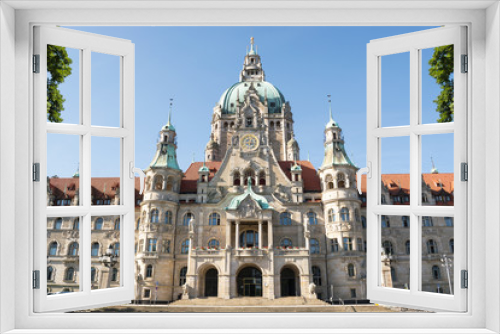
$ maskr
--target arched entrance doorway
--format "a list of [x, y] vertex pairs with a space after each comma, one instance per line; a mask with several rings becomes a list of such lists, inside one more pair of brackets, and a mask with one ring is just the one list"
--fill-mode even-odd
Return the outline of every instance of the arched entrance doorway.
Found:
[[237, 277], [237, 282], [238, 294], [239, 296], [250, 297], [262, 296], [262, 272], [258, 269], [254, 267], [246, 267], [240, 271]]
[[290, 268], [284, 268], [281, 272], [280, 277], [281, 295], [282, 297], [293, 296], [297, 296], [299, 295], [298, 290], [298, 281], [296, 277], [296, 273]]
[[217, 297], [218, 295], [218, 273], [216, 269], [215, 268], [211, 268], [206, 272], [205, 277], [205, 296], [208, 297]]

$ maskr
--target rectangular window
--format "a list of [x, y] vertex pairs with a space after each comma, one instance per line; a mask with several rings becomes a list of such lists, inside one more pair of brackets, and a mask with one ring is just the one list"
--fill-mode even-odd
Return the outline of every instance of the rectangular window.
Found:
[[[460, 72], [462, 55], [466, 53], [465, 41], [466, 31], [464, 27], [445, 27], [372, 41], [368, 45], [368, 60], [367, 161], [373, 177], [368, 178], [367, 220], [380, 222], [368, 225], [367, 292], [369, 300], [387, 303], [417, 306], [450, 311], [466, 311], [466, 290], [453, 283], [453, 277], [460, 277], [460, 271], [466, 269], [466, 184], [460, 177], [461, 163], [467, 162], [466, 148], [466, 73]], [[451, 74], [443, 76], [443, 85], [454, 88], [454, 113], [449, 112], [449, 104], [443, 103], [441, 116], [436, 122], [436, 113], [428, 106], [434, 102], [427, 97], [434, 81], [427, 78], [432, 74], [430, 59], [435, 52], [440, 52], [446, 60], [453, 60]], [[409, 216], [409, 227], [405, 250], [396, 248], [382, 228], [391, 226], [391, 216]], [[384, 200], [388, 192], [403, 191], [397, 173], [409, 173], [409, 203], [390, 203]], [[389, 261], [396, 260], [409, 264], [401, 273], [398, 282], [392, 282]], [[437, 240], [460, 240], [461, 249], [456, 248], [453, 253], [443, 254]], [[449, 261], [450, 276], [445, 279], [440, 271], [442, 261]], [[454, 293], [430, 294], [446, 283]], [[386, 77], [387, 68], [401, 68], [397, 77]], [[437, 154], [446, 171], [438, 171], [434, 163]], [[453, 218], [454, 227], [449, 230], [450, 219], [443, 224], [443, 217]], [[386, 176], [388, 167], [394, 170], [392, 176]], [[409, 289], [397, 284], [406, 280]], [[437, 228], [439, 224], [446, 225], [447, 229]], [[376, 248], [382, 244], [383, 252]]]
[[[34, 216], [48, 222], [54, 221], [62, 238], [72, 240], [71, 249], [61, 249], [54, 232], [48, 233], [49, 224], [35, 224], [35, 248], [34, 269], [40, 271], [40, 289], [34, 289], [34, 310], [38, 312], [95, 307], [104, 304], [129, 302], [134, 296], [133, 274], [134, 175], [129, 173], [134, 161], [134, 45], [129, 41], [60, 28], [36, 27], [34, 37], [34, 53], [39, 55], [39, 73], [34, 73], [34, 161], [39, 164], [39, 182], [34, 182]], [[52, 84], [65, 72], [69, 92], [65, 105], [68, 110], [63, 119], [55, 104], [48, 110], [48, 94], [57, 94]], [[92, 81], [91, 74], [101, 70], [91, 60], [100, 57], [112, 58], [114, 74], [107, 76], [108, 80], [103, 88], [103, 83]], [[71, 69], [54, 67], [54, 55], [68, 53], [74, 61]], [[105, 106], [97, 103], [91, 98], [104, 93], [109, 101]], [[62, 256], [73, 258], [71, 266], [61, 265]], [[103, 244], [97, 235], [108, 234], [107, 244]], [[123, 223], [114, 229], [114, 221], [120, 217]], [[75, 219], [78, 219], [78, 229], [73, 228]], [[118, 251], [121, 243], [124, 251]], [[101, 279], [96, 281], [96, 272]], [[115, 289], [95, 290], [111, 287]], [[74, 166], [72, 171], [66, 166]]]
[[352, 239], [347, 237], [344, 237], [343, 240], [344, 246], [343, 244], [344, 248], [344, 251], [349, 251], [353, 250]]

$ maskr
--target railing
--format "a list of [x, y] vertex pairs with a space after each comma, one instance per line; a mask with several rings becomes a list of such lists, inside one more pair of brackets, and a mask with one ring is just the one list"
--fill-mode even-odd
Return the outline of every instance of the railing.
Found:
[[268, 253], [267, 249], [245, 249], [241, 248], [239, 249], [234, 249], [233, 251], [233, 255], [236, 256], [262, 256]]
[[218, 249], [193, 249], [191, 254], [195, 256], [221, 256], [223, 253], [223, 251]]
[[154, 251], [145, 251], [141, 253], [140, 252], [138, 257], [153, 259], [159, 258], [158, 257], [158, 252]]

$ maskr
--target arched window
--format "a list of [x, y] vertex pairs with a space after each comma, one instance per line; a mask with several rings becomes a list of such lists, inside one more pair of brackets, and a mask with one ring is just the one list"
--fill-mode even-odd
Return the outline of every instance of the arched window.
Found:
[[220, 245], [219, 241], [215, 239], [211, 239], [208, 244], [208, 248], [213, 249], [218, 249]]
[[167, 211], [165, 212], [164, 223], [167, 224], [172, 224], [172, 213], [171, 211]]
[[220, 225], [220, 216], [219, 214], [214, 212], [215, 213], [210, 214], [209, 219], [209, 225], [216, 226], [216, 225]]
[[387, 255], [392, 255], [393, 253], [393, 247], [391, 242], [386, 240], [387, 241], [384, 241], [382, 245], [384, 253]]
[[454, 253], [454, 239], [450, 239], [449, 244], [450, 252], [453, 253]]
[[180, 276], [179, 285], [182, 286], [186, 283], [187, 267], [183, 267], [182, 269], [181, 267], [179, 278]]
[[432, 275], [433, 279], [437, 280], [441, 279], [441, 277], [440, 268], [436, 265], [435, 264], [432, 268]]
[[319, 254], [320, 252], [320, 248], [319, 241], [316, 239], [312, 238], [311, 240], [310, 238], [310, 253], [313, 254]]
[[432, 227], [433, 225], [432, 217], [427, 216], [423, 216], [425, 217], [422, 217], [422, 226], [428, 227]]
[[189, 212], [185, 214], [183, 220], [183, 226], [188, 226], [190, 225], [192, 220], [194, 219], [194, 215], [191, 213]]
[[150, 222], [153, 223], [158, 223], [159, 221], [159, 213], [158, 209], [155, 209], [151, 210]]
[[353, 264], [351, 263], [349, 263], [347, 268], [348, 270], [348, 276], [351, 277], [355, 277], [355, 268]]
[[251, 185], [254, 186], [255, 186], [255, 174], [253, 170], [251, 169], [246, 169], [244, 173], [244, 185], [247, 185], [248, 183], [248, 179], [250, 176], [251, 180]]
[[331, 175], [327, 175], [325, 179], [326, 187], [326, 189], [333, 189], [334, 187], [333, 180]]
[[266, 178], [265, 171], [264, 173], [263, 171], [259, 173], [259, 185], [261, 186], [265, 186], [266, 184]]
[[188, 254], [189, 252], [189, 239], [187, 239], [183, 241], [181, 245], [181, 254]]
[[312, 266], [313, 283], [317, 286], [321, 286], [322, 285], [321, 278], [321, 272], [320, 268], [316, 266]]
[[115, 256], [119, 256], [120, 250], [120, 243], [118, 242], [116, 243], [112, 246], [113, 254]]
[[284, 212], [280, 214], [280, 225], [291, 225], [292, 223], [291, 218], [291, 214], [288, 212]]
[[316, 225], [318, 224], [317, 217], [316, 213], [312, 212], [308, 212], [307, 214], [308, 220], [309, 225]]
[[366, 229], [366, 217], [364, 216], [361, 217], [362, 228], [365, 229]]
[[389, 228], [390, 226], [390, 221], [388, 217], [388, 216], [383, 215], [382, 218], [382, 227], [385, 228]]
[[437, 246], [436, 242], [432, 239], [431, 239], [427, 241], [427, 250], [428, 254], [437, 254], [438, 252]]
[[338, 240], [337, 238], [333, 238], [331, 242], [331, 248], [332, 252], [338, 252], [339, 250], [339, 245]]
[[153, 267], [150, 263], [146, 268], [146, 270], [145, 277], [148, 278], [152, 277], [153, 273]]
[[92, 267], [91, 270], [91, 282], [96, 282], [97, 280], [97, 271], [95, 267]]
[[141, 219], [140, 218], [138, 219], [137, 220], [136, 230], [139, 230], [140, 224]]
[[112, 268], [112, 270], [111, 281], [116, 282], [118, 279], [118, 269], [116, 268]]
[[155, 178], [155, 185], [154, 189], [157, 190], [161, 190], [163, 186], [163, 176], [161, 175], [157, 175]]
[[235, 173], [233, 176], [233, 185], [236, 186], [240, 186], [241, 184], [240, 178], [240, 174], [239, 173]]
[[100, 245], [98, 244], [100, 243], [94, 242], [91, 247], [91, 256], [97, 256], [99, 255], [99, 251]]
[[333, 208], [331, 208], [328, 212], [328, 222], [332, 223], [336, 221], [337, 220], [336, 217], [335, 209]]
[[340, 188], [345, 188], [345, 175], [342, 173], [338, 173], [337, 176], [337, 187]]
[[169, 191], [173, 191], [174, 189], [174, 178], [171, 176], [170, 175], [167, 179], [167, 183], [166, 190]]
[[258, 231], [248, 230], [243, 232], [240, 235], [240, 247], [253, 248], [259, 247], [258, 246]]
[[53, 279], [53, 274], [54, 270], [52, 266], [48, 266], [47, 269], [47, 281], [52, 281]]
[[409, 216], [402, 216], [402, 226], [406, 228], [408, 228], [410, 224]]
[[410, 246], [410, 242], [408, 239], [405, 244], [405, 246], [406, 254], [409, 255], [411, 250]]
[[57, 218], [54, 224], [54, 229], [57, 230], [61, 230], [62, 228], [62, 218]]
[[350, 217], [349, 210], [345, 207], [340, 210], [340, 216], [342, 221], [349, 221], [350, 219]]
[[270, 129], [272, 130], [274, 127], [274, 123], [272, 120], [269, 125]]
[[288, 238], [283, 238], [280, 243], [280, 246], [286, 248], [291, 248], [292, 246], [292, 240]]
[[279, 120], [278, 122], [277, 120], [276, 125], [277, 130], [280, 130], [281, 129], [281, 125]]
[[71, 267], [67, 269], [65, 279], [67, 281], [74, 281], [75, 273], [75, 269]]
[[57, 250], [58, 246], [57, 242], [53, 241], [55, 242], [52, 242], [49, 246], [49, 256], [53, 256], [57, 255]]
[[100, 217], [96, 219], [94, 227], [94, 230], [102, 230], [103, 226], [103, 218]]
[[155, 238], [149, 238], [147, 248], [148, 252], [156, 252], [157, 250], [157, 239]]
[[120, 229], [120, 218], [117, 218], [115, 221], [114, 225], [114, 229], [115, 231], [119, 231]]
[[393, 282], [396, 282], [397, 280], [396, 269], [393, 267], [390, 268], [391, 278]]
[[78, 255], [79, 245], [77, 242], [74, 242], [70, 244], [68, 251], [68, 256], [76, 256]]
[[79, 230], [79, 218], [75, 218], [74, 222], [73, 223], [73, 230]]

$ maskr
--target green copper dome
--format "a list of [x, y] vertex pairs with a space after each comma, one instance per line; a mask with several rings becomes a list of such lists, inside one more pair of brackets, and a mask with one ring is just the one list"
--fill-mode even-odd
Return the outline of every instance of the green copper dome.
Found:
[[265, 95], [267, 95], [268, 103], [269, 113], [280, 113], [283, 105], [285, 104], [285, 98], [278, 88], [268, 82], [263, 81], [261, 82], [239, 82], [233, 85], [222, 94], [219, 102], [223, 114], [234, 114], [236, 111], [238, 97], [240, 102], [243, 102], [245, 94], [253, 83], [261, 102], [265, 102]]

